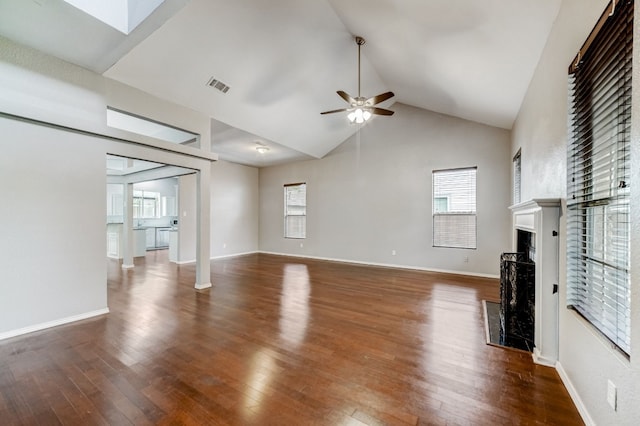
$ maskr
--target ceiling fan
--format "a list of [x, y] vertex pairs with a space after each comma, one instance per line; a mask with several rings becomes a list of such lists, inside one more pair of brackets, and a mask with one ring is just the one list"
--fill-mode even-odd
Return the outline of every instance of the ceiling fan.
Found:
[[374, 106], [377, 104], [393, 97], [394, 93], [390, 91], [368, 98], [362, 97], [360, 91], [361, 84], [360, 73], [361, 61], [360, 56], [361, 46], [365, 43], [365, 39], [359, 36], [355, 36], [355, 41], [358, 47], [358, 96], [354, 98], [345, 92], [340, 90], [336, 93], [348, 103], [350, 107], [322, 112], [321, 115], [342, 112], [348, 112], [347, 116], [350, 122], [360, 124], [368, 120], [373, 115], [383, 115], [390, 116], [394, 114], [394, 111]]

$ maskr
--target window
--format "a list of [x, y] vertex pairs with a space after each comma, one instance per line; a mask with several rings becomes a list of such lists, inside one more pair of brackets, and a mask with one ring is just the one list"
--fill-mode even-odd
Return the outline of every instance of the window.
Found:
[[[608, 7], [597, 26], [600, 30], [588, 38], [589, 45], [583, 46], [577, 60], [570, 66], [570, 138], [568, 146], [567, 187], [567, 259], [568, 305], [579, 313], [624, 352], [629, 354], [630, 346], [629, 203], [632, 50], [633, 34], [633, 1], [622, 0]], [[614, 6], [615, 13], [609, 16]]]
[[513, 159], [513, 171], [514, 175], [513, 188], [513, 205], [517, 204], [521, 202], [521, 150], [519, 150]]
[[162, 140], [173, 143], [191, 146], [195, 146], [199, 145], [199, 135], [178, 128], [170, 125], [139, 116], [123, 111], [111, 107], [107, 107], [107, 126], [129, 132]]
[[284, 186], [284, 238], [295, 238], [302, 239], [306, 238], [306, 183], [298, 183], [296, 184], [289, 184]]
[[134, 190], [133, 195], [133, 218], [155, 218], [160, 217], [159, 205], [160, 197], [160, 193], [150, 191]]
[[477, 167], [469, 168], [433, 171], [433, 247], [444, 247], [476, 249], [476, 177]]

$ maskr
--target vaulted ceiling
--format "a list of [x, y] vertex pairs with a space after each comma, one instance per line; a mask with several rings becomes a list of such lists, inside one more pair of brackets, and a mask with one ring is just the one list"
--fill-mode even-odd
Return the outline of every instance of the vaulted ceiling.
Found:
[[[362, 49], [362, 95], [368, 97], [391, 89], [397, 96], [381, 105], [392, 110], [394, 101], [507, 129], [513, 124], [562, 0], [195, 0], [167, 0], [128, 37], [59, 0], [0, 0], [0, 34], [147, 92], [201, 112], [212, 118], [213, 150], [235, 161], [262, 166], [271, 162], [255, 155], [256, 141], [273, 147], [274, 162], [307, 158], [321, 158], [358, 130], [343, 114], [319, 115], [321, 111], [345, 107], [335, 91], [341, 90], [357, 95], [357, 48], [352, 37], [358, 34], [367, 40]], [[207, 85], [212, 77], [231, 87], [225, 94]], [[375, 116], [375, 121], [394, 118]]]

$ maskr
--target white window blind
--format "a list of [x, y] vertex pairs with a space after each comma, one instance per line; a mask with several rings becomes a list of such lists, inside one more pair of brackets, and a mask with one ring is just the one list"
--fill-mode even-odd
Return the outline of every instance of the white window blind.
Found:
[[519, 149], [513, 160], [513, 170], [514, 174], [513, 191], [513, 205], [517, 204], [521, 202], [521, 152]]
[[476, 177], [477, 167], [469, 168], [433, 171], [433, 247], [465, 248], [476, 249]]
[[306, 183], [298, 183], [296, 184], [289, 184], [284, 186], [284, 238], [297, 238], [302, 239], [306, 238]]
[[607, 16], [613, 8], [611, 4], [603, 15], [601, 29], [592, 39], [591, 43], [570, 68], [570, 140], [568, 145], [567, 228], [568, 305], [577, 311], [625, 353], [630, 352], [630, 313], [629, 242], [630, 238], [629, 203], [632, 50], [633, 34], [633, 1], [617, 1], [614, 16]]

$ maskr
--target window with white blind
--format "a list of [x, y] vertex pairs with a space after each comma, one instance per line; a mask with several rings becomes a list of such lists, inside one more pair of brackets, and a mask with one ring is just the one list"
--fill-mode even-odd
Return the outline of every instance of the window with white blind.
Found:
[[570, 138], [568, 146], [567, 227], [567, 303], [593, 325], [625, 353], [630, 353], [630, 309], [629, 244], [630, 240], [629, 205], [632, 52], [633, 32], [633, 1], [619, 0], [609, 5], [588, 41], [569, 69], [570, 103]]
[[288, 184], [284, 186], [284, 237], [302, 239], [306, 238], [306, 183], [297, 183], [295, 184]]
[[442, 247], [476, 249], [476, 167], [459, 169], [437, 170], [432, 172], [433, 184], [433, 247]]
[[513, 171], [514, 175], [513, 188], [513, 205], [517, 204], [521, 202], [521, 150], [518, 150], [517, 154], [513, 157]]

